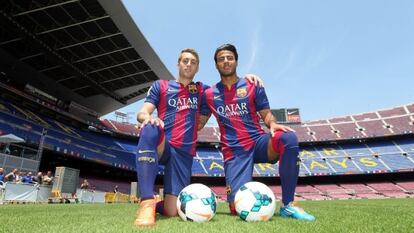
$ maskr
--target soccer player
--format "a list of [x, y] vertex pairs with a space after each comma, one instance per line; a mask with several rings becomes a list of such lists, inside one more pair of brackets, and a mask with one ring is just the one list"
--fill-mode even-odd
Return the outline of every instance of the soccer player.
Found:
[[[155, 225], [156, 211], [166, 216], [177, 216], [176, 202], [179, 192], [190, 183], [192, 165], [196, 150], [197, 129], [202, 95], [207, 86], [199, 82], [194, 83], [193, 79], [199, 67], [199, 57], [195, 49], [183, 49], [180, 54], [177, 65], [179, 73], [177, 80], [161, 80], [154, 82], [149, 91], [144, 104], [137, 115], [137, 120], [142, 123], [139, 142], [137, 148], [136, 167], [141, 201], [134, 224], [138, 227]], [[156, 203], [154, 196], [154, 184], [158, 169], [158, 164], [165, 164], [164, 185], [164, 202]], [[261, 80], [253, 75], [246, 75], [249, 81], [260, 84]], [[156, 108], [158, 112], [158, 117], [152, 119], [151, 115]]]
[[[282, 206], [279, 213], [283, 217], [291, 217], [295, 219], [313, 221], [315, 218], [298, 207], [293, 201], [299, 170], [299, 150], [297, 137], [291, 128], [276, 123], [276, 118], [272, 115], [264, 88], [253, 85], [238, 77], [236, 71], [238, 63], [238, 54], [235, 46], [227, 43], [216, 49], [214, 57], [217, 69], [221, 77], [221, 81], [214, 86], [206, 90], [203, 96], [203, 101], [208, 107], [202, 106], [200, 123], [205, 123], [212, 112], [216, 118], [220, 129], [226, 181], [228, 191], [228, 200], [231, 213], [236, 214], [234, 203], [235, 193], [243, 184], [252, 180], [252, 176], [254, 163], [275, 163], [279, 160], [279, 171], [282, 189]], [[269, 129], [270, 133], [265, 133], [259, 124], [260, 116]], [[199, 129], [204, 126], [200, 124]]]

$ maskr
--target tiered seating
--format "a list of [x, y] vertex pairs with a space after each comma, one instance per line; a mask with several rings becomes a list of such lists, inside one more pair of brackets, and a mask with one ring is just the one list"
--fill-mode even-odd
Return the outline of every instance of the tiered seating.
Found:
[[205, 127], [198, 132], [198, 141], [203, 142], [220, 142], [219, 131], [219, 129], [215, 127]]
[[409, 116], [403, 116], [401, 117], [393, 118], [389, 118], [385, 120], [388, 124], [392, 125], [392, 129], [395, 134], [402, 134], [413, 133], [414, 131], [414, 125], [411, 123], [413, 122]]
[[354, 115], [352, 117], [355, 119], [353, 120], [359, 121], [375, 119], [378, 119], [378, 115], [374, 112], [368, 112], [370, 113], [366, 113]]
[[295, 130], [298, 137], [299, 141], [303, 142], [310, 141], [316, 141], [315, 138], [310, 135], [308, 130], [307, 127], [298, 125], [299, 126], [293, 126], [291, 127]]
[[222, 160], [223, 158], [220, 152], [217, 148], [203, 148], [201, 147], [197, 149], [197, 156], [201, 158], [204, 158], [216, 160]]
[[282, 186], [269, 186], [269, 187], [273, 192], [274, 193], [276, 198], [281, 199], [282, 192], [281, 187]]
[[199, 162], [202, 163], [209, 176], [224, 176], [224, 167], [223, 162], [222, 160], [212, 159], [200, 159]]
[[389, 182], [382, 182], [378, 183], [368, 183], [366, 184], [377, 192], [387, 197], [394, 197], [398, 198], [403, 197], [407, 197], [410, 195], [406, 193], [405, 193], [403, 189], [393, 183]]
[[315, 200], [323, 200], [327, 199], [327, 197], [321, 193], [321, 192], [310, 185], [298, 185], [296, 188], [296, 196], [301, 197], [304, 199]]
[[377, 152], [383, 154], [387, 154], [399, 152], [399, 150], [392, 141], [379, 141], [375, 142], [369, 142], [365, 144], [374, 152]]
[[[327, 120], [320, 120], [305, 122], [300, 125], [289, 125], [295, 130], [300, 142], [321, 141], [331, 140], [352, 139], [372, 137], [379, 137], [391, 135], [396, 135], [412, 133], [414, 132], [414, 122], [412, 118], [414, 115], [414, 104], [402, 106], [391, 109], [382, 110], [377, 112], [371, 112], [347, 116], [334, 118]], [[199, 133], [199, 142], [219, 142], [218, 132], [219, 132], [218, 128], [207, 127]], [[410, 112], [411, 113], [406, 113], [405, 106]], [[389, 125], [390, 129], [385, 127]]]
[[382, 120], [374, 120], [372, 121], [362, 121], [358, 123], [360, 126], [366, 129], [365, 132], [366, 133], [368, 137], [379, 137], [384, 136], [391, 135], [391, 133], [388, 128], [384, 128], [384, 122], [383, 124]]
[[399, 181], [401, 182], [396, 182], [397, 185], [406, 192], [414, 196], [414, 181]]
[[340, 158], [330, 158], [329, 157], [328, 162], [332, 167], [336, 175], [337, 174], [355, 174], [362, 173], [363, 171], [363, 169], [362, 169], [356, 165], [356, 163], [351, 159], [344, 157]]
[[340, 184], [338, 185], [347, 190], [349, 190], [349, 192], [358, 193], [370, 193], [374, 191], [374, 190], [368, 187], [364, 184], [360, 183], [343, 183], [345, 184]]
[[227, 194], [226, 187], [222, 186], [210, 186], [210, 187], [216, 195], [220, 202], [221, 201], [227, 200]]
[[339, 117], [333, 118], [328, 121], [331, 123], [338, 123], [347, 122], [351, 122], [352, 120], [350, 116], [347, 116], [343, 117]]
[[203, 167], [202, 163], [202, 159], [201, 159], [197, 157], [195, 159], [194, 157], [192, 168], [192, 175], [195, 176], [204, 176], [208, 175], [207, 171]]
[[370, 158], [365, 156], [366, 157], [352, 159], [365, 173], [381, 173], [392, 172], [392, 170], [388, 169], [381, 160], [381, 159], [374, 157]]
[[[357, 144], [353, 143], [324, 146], [307, 146], [301, 147], [300, 154], [301, 164], [299, 176], [329, 175], [334, 174], [353, 174], [414, 171], [414, 163], [408, 152], [411, 152], [414, 156], [414, 139], [400, 139], [393, 141], [382, 141]], [[207, 171], [207, 175], [224, 175], [222, 156], [217, 148], [198, 148], [197, 152], [197, 156]], [[274, 164], [255, 164], [253, 172], [253, 176], [279, 176], [278, 163]]]
[[346, 123], [336, 124], [332, 125], [334, 129], [339, 131], [339, 136], [340, 134], [341, 139], [345, 139], [360, 138], [364, 136], [360, 131], [357, 131], [357, 126], [352, 122], [348, 123]]
[[106, 127], [110, 130], [116, 132], [118, 131], [115, 127], [111, 122], [110, 120], [106, 119], [105, 119], [101, 121], [104, 126]]
[[371, 158], [372, 154], [371, 151], [367, 148], [364, 146], [360, 144], [343, 144], [345, 145], [341, 145], [341, 147], [345, 152], [346, 154], [351, 156], [352, 157], [365, 156], [363, 155], [370, 156]]
[[314, 132], [315, 132], [315, 137], [319, 140], [317, 141], [334, 140], [338, 139], [337, 135], [334, 133], [333, 133], [331, 128], [330, 125], [320, 125], [316, 126], [309, 126], [309, 129]]
[[395, 171], [402, 171], [413, 170], [413, 168], [414, 162], [407, 157], [400, 153], [396, 154], [381, 154], [380, 157], [385, 164], [392, 170]]
[[410, 113], [414, 113], [414, 104], [409, 104], [411, 105], [407, 105], [407, 109], [408, 109]]
[[356, 184], [340, 184], [340, 186], [349, 191], [354, 193], [355, 197], [360, 198], [371, 198], [375, 199], [379, 198], [383, 198], [385, 196], [380, 195], [375, 192], [375, 190], [370, 187], [369, 187], [364, 184], [358, 183], [354, 183]]
[[342, 187], [335, 184], [320, 184], [316, 185], [315, 183], [314, 187], [324, 194], [332, 199], [349, 199], [353, 198], [352, 193]]
[[[371, 182], [366, 184], [362, 183], [327, 184], [300, 184], [296, 187], [295, 194], [295, 200], [316, 200], [339, 199], [355, 199], [368, 198], [372, 199], [391, 198], [402, 198], [414, 196], [414, 182], [410, 181], [411, 182], [396, 182], [396, 184], [392, 182]], [[222, 200], [226, 200], [226, 190], [224, 186], [213, 186], [212, 189]], [[282, 194], [281, 185], [268, 185], [275, 195], [276, 199], [281, 200]]]
[[394, 141], [396, 145], [397, 145], [404, 151], [402, 152], [410, 153], [414, 153], [414, 148], [413, 139], [409, 138], [405, 138], [407, 139], [402, 139], [396, 140]]
[[0, 112], [0, 122], [2, 126], [2, 129], [5, 128], [9, 130], [9, 133], [12, 133], [19, 137], [23, 138], [28, 143], [33, 143], [35, 144], [39, 143], [41, 134], [43, 128], [26, 120], [18, 118], [15, 118], [11, 115], [4, 113]]
[[309, 122], [306, 122], [306, 123], [308, 126], [313, 125], [328, 124], [328, 121], [324, 119], [320, 120], [317, 120]]
[[102, 124], [110, 130], [120, 133], [129, 135], [138, 136], [140, 131], [136, 124], [132, 124], [127, 122], [119, 122], [111, 120], [105, 119], [101, 121]]
[[[95, 162], [129, 170], [135, 170], [135, 156], [129, 152], [125, 151], [115, 144], [114, 141], [109, 139], [102, 135], [94, 135], [94, 133], [85, 132], [81, 132], [81, 130], [76, 130], [62, 123], [57, 124], [45, 117], [41, 118], [38, 116], [41, 121], [46, 123], [49, 128], [48, 128], [44, 143], [45, 148], [61, 153], [84, 159], [91, 160]], [[0, 120], [2, 124], [12, 128], [14, 134], [24, 139], [28, 142], [39, 143], [40, 137], [44, 126], [40, 126], [39, 124], [28, 119], [24, 119], [19, 116], [7, 114], [9, 113], [0, 112], [1, 119]]]
[[402, 107], [391, 108], [393, 109], [381, 110], [377, 112], [380, 114], [380, 116], [384, 118], [385, 117], [399, 116], [407, 114], [403, 107], [401, 106]]
[[266, 163], [260, 163], [254, 165], [253, 175], [256, 176], [279, 176], [279, 170], [278, 163], [274, 164]]
[[314, 158], [310, 159], [303, 159], [302, 161], [303, 165], [310, 169], [311, 174], [309, 175], [328, 175], [336, 173], [330, 168], [330, 167], [327, 163], [326, 159], [318, 158]]

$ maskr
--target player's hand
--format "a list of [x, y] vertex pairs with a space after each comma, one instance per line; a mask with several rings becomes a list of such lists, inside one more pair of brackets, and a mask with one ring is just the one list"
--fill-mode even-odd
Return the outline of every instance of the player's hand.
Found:
[[252, 74], [246, 74], [245, 77], [245, 79], [249, 81], [250, 83], [254, 83], [256, 87], [257, 86], [262, 87], [264, 86], [264, 82], [263, 81], [259, 76]]
[[157, 118], [151, 118], [149, 119], [148, 119], [143, 122], [142, 121], [141, 127], [142, 129], [145, 125], [149, 124], [159, 126], [161, 126], [161, 128], [164, 128], [164, 123], [161, 119]]
[[293, 129], [289, 127], [284, 125], [278, 124], [272, 122], [270, 126], [270, 132], [272, 136], [273, 137], [276, 131], [280, 131], [287, 132], [292, 131], [290, 132], [295, 132], [295, 130], [293, 130]]

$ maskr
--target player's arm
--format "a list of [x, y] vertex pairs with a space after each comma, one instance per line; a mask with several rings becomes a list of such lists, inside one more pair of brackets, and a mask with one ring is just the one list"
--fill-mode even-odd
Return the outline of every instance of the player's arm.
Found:
[[208, 121], [211, 115], [211, 114], [209, 115], [200, 115], [199, 120], [198, 126], [198, 130], [201, 130], [205, 125]]
[[271, 112], [270, 109], [264, 109], [260, 111], [259, 112], [259, 113], [265, 124], [269, 129], [272, 136], [273, 136], [276, 131], [280, 130], [286, 132], [290, 131], [295, 132], [293, 129], [287, 126], [282, 125], [277, 123], [276, 119]]
[[156, 107], [154, 104], [147, 102], [145, 102], [140, 110], [137, 114], [137, 121], [141, 123], [141, 127], [142, 127], [149, 123], [152, 124], [154, 124], [158, 126], [160, 125], [164, 128], [164, 124], [162, 120], [158, 118], [151, 118], [151, 114], [155, 111]]

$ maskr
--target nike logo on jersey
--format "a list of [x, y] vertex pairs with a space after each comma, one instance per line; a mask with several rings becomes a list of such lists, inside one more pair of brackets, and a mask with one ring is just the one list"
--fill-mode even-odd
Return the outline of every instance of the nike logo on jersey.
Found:
[[218, 95], [213, 97], [215, 101], [216, 100], [219, 99], [224, 95], [222, 94], [223, 95]]
[[167, 91], [168, 93], [177, 92], [180, 90], [176, 89], [168, 88]]
[[139, 154], [146, 153], [153, 153], [156, 151], [152, 150], [139, 150], [138, 152]]

